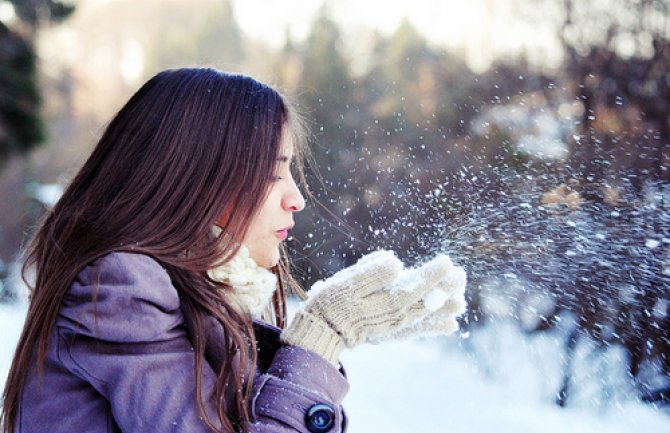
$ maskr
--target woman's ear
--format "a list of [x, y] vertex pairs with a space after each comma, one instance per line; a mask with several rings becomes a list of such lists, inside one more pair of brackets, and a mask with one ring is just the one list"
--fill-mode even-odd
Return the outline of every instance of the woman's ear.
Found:
[[236, 205], [233, 200], [232, 202], [227, 203], [218, 219], [217, 218], [216, 225], [219, 227], [224, 227], [227, 225], [231, 218]]

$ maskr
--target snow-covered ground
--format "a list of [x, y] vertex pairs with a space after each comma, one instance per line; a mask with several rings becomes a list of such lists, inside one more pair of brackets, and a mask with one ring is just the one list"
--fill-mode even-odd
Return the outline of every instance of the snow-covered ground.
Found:
[[0, 329], [3, 329], [0, 333], [0, 380], [3, 390], [7, 374], [9, 370], [14, 351], [20, 334], [26, 312], [26, 308], [24, 304], [10, 304], [0, 303]]
[[548, 357], [555, 357], [557, 349], [550, 350], [551, 339], [542, 338], [529, 343], [510, 326], [503, 325], [495, 332], [485, 331], [471, 338], [481, 340], [474, 344], [491, 343], [487, 354], [467, 349], [458, 337], [410, 342], [387, 343], [379, 346], [362, 347], [343, 355], [352, 389], [345, 402], [351, 421], [352, 433], [372, 432], [481, 433], [597, 433], [670, 432], [670, 414], [655, 410], [649, 406], [627, 400], [618, 401], [615, 394], [610, 403], [597, 403], [578, 394], [573, 408], [561, 409], [553, 404], [560, 362], [558, 358], [542, 362]]
[[[344, 353], [342, 357], [351, 383], [351, 390], [345, 401], [351, 433], [405, 433], [410, 432], [433, 433], [585, 433], [604, 432], [611, 433], [670, 432], [670, 413], [631, 400], [626, 391], [626, 382], [607, 359], [619, 356], [616, 351], [603, 355], [602, 359], [590, 359], [587, 346], [583, 348], [575, 368], [585, 377], [576, 379], [583, 385], [575, 389], [574, 403], [564, 410], [553, 405], [553, 397], [560, 379], [561, 358], [557, 335], [524, 336], [512, 326], [503, 322], [468, 335], [409, 342], [389, 342], [376, 346], [363, 346]], [[0, 304], [0, 374], [4, 382], [25, 313], [25, 307]], [[588, 383], [601, 383], [601, 387], [589, 388]]]

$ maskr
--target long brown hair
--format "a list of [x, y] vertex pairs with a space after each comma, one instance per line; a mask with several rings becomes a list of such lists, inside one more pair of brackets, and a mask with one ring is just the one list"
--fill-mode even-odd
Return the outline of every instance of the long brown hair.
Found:
[[[249, 422], [248, 405], [256, 356], [251, 319], [237, 312], [222, 295], [227, 288], [207, 277], [207, 270], [230, 259], [235, 253], [272, 179], [283, 133], [291, 133], [296, 156], [300, 162], [300, 125], [290, 104], [274, 89], [246, 76], [225, 74], [215, 69], [170, 69], [158, 74], [141, 87], [111, 121], [91, 155], [56, 205], [45, 218], [27, 250], [24, 272], [33, 268], [36, 276], [27, 317], [3, 394], [3, 433], [13, 433], [22, 390], [35, 355], [41, 372], [50, 336], [62, 301], [76, 275], [89, 263], [115, 250], [149, 254], [166, 268], [178, 292], [196, 352], [196, 384], [198, 409], [211, 431], [219, 431], [204, 409], [201, 380], [205, 347], [205, 324], [211, 315], [223, 326], [227, 356], [218, 374], [216, 390], [217, 415], [224, 431], [246, 430]], [[288, 276], [286, 259], [274, 269], [280, 282], [272, 302], [276, 324], [283, 326], [285, 319], [285, 299]], [[225, 211], [230, 217], [223, 223], [221, 235], [215, 236], [211, 229]], [[226, 402], [226, 389], [240, 390]], [[236, 368], [232, 362], [237, 354], [240, 367]]]

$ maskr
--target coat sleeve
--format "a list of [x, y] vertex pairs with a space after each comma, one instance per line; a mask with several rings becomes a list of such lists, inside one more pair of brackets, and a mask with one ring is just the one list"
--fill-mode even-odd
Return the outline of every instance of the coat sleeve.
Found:
[[[57, 319], [58, 353], [62, 366], [92, 386], [108, 401], [114, 421], [124, 433], [132, 433], [149, 431], [210, 432], [197, 410], [194, 371], [195, 355], [186, 331], [177, 293], [166, 271], [153, 259], [145, 255], [126, 253], [113, 253], [100, 259], [82, 271], [67, 294]], [[329, 432], [344, 432], [346, 423], [341, 404], [349, 386], [344, 376], [327, 361], [308, 351], [285, 345], [277, 351], [268, 369], [255, 377], [251, 401], [252, 433]], [[214, 399], [215, 373], [206, 361], [203, 370], [203, 392], [208, 416], [218, 428]]]

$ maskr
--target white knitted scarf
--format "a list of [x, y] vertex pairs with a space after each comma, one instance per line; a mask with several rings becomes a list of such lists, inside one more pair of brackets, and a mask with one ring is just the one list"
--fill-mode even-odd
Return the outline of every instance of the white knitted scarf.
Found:
[[277, 285], [277, 277], [268, 269], [258, 266], [250, 256], [247, 248], [243, 244], [236, 255], [229, 261], [223, 265], [208, 272], [212, 279], [228, 284], [234, 290], [225, 292], [225, 296], [243, 311], [250, 313], [252, 317], [259, 319], [268, 306]]

